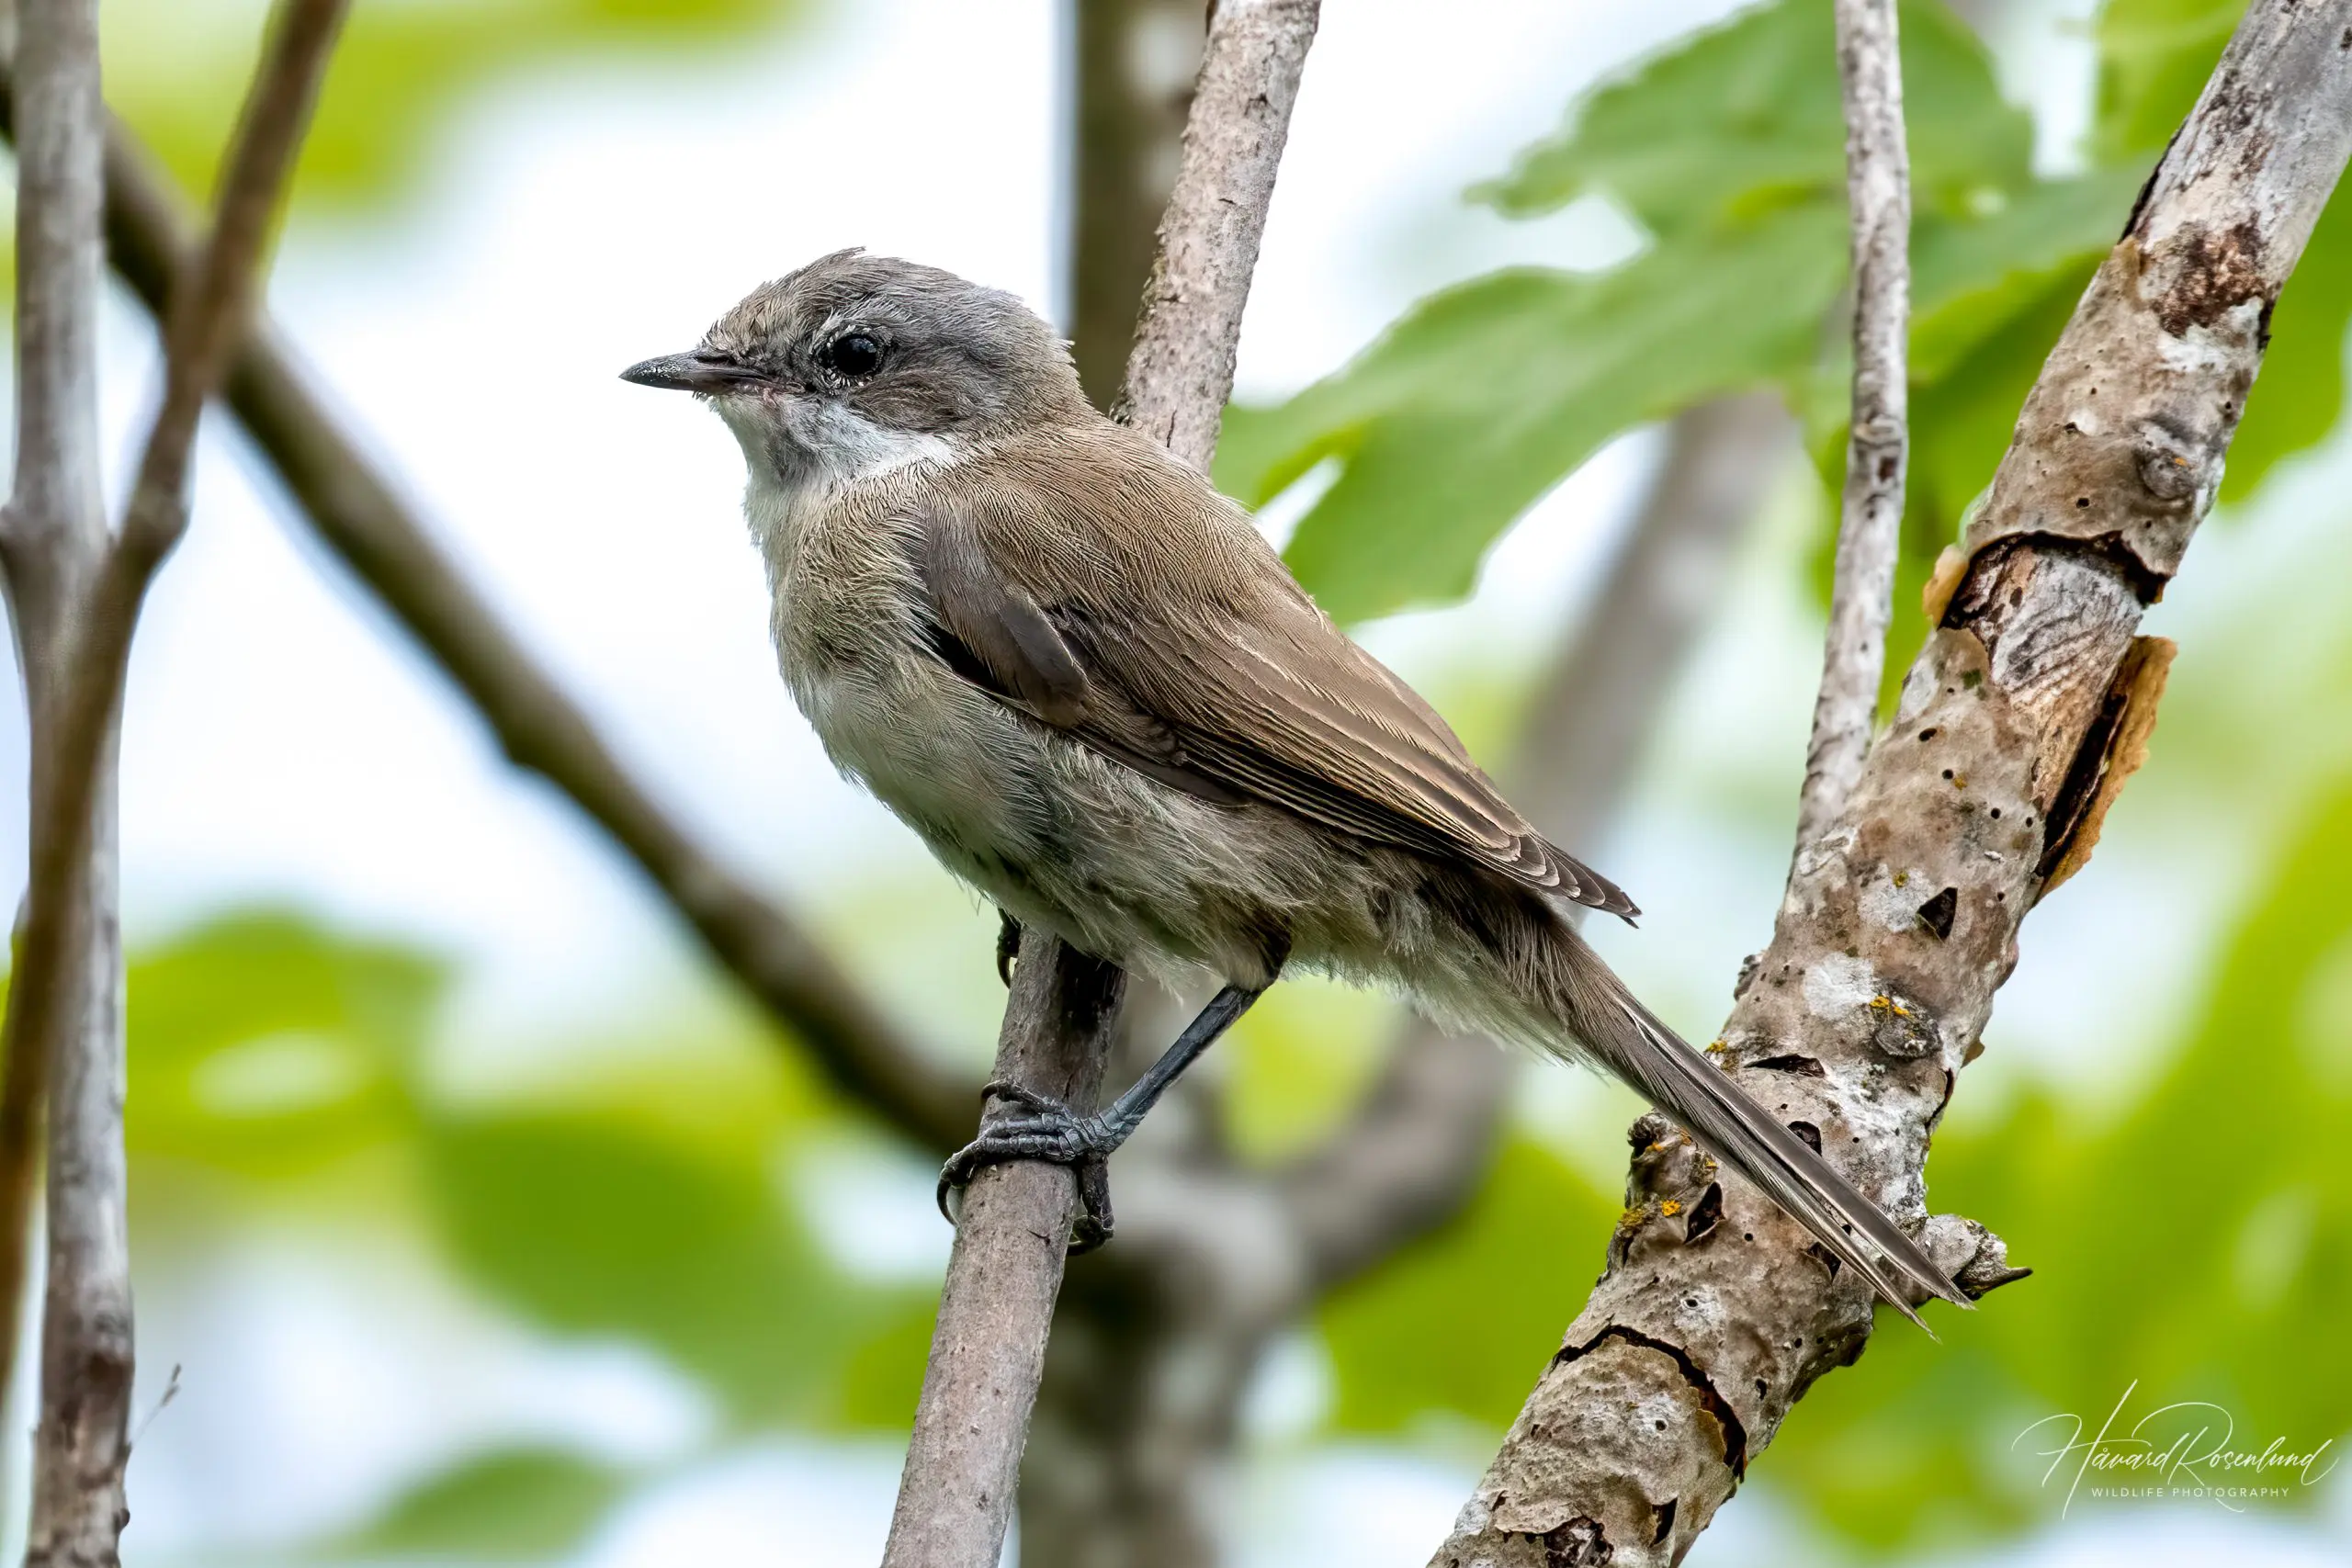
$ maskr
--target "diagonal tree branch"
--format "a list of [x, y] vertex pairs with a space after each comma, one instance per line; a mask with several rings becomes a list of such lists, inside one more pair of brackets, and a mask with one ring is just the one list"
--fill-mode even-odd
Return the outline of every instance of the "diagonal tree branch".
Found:
[[[1763, 1103], [1812, 1130], [1852, 1180], [1898, 1213], [1922, 1213], [1927, 1143], [2013, 964], [2024, 913], [2082, 859], [2152, 720], [2168, 644], [2133, 635], [2208, 509], [2265, 344], [2270, 310], [2352, 151], [2352, 61], [2340, 8], [2253, 0], [2214, 74], [2042, 370], [1980, 516], [1929, 595], [1933, 633], [1907, 678], [1891, 737], [1870, 756], [1844, 809], [1799, 855], [1770, 946], [1753, 968], [1722, 1038], [1720, 1058]], [[1871, 1326], [1868, 1290], [1823, 1268], [1794, 1224], [1713, 1166], [1661, 1120], [1636, 1122], [1628, 1213], [1610, 1247], [1608, 1267], [1434, 1562], [1512, 1568], [1610, 1562], [1625, 1568], [1679, 1561], [1807, 1387], [1861, 1353]], [[2014, 1278], [1996, 1242], [1965, 1220], [1926, 1219], [1926, 1245], [1974, 1293]]]
[[277, 9], [224, 173], [218, 212], [167, 335], [167, 382], [120, 533], [108, 536], [96, 505], [94, 313], [98, 281], [104, 109], [99, 95], [95, 6], [85, 0], [36, 0], [25, 7], [21, 41], [27, 111], [18, 234], [26, 263], [19, 317], [67, 331], [28, 333], [20, 352], [26, 406], [18, 489], [4, 543], [11, 604], [19, 624], [33, 728], [34, 785], [23, 961], [10, 994], [12, 1055], [49, 1064], [49, 1267], [28, 1564], [111, 1564], [119, 1561], [133, 1357], [122, 1108], [125, 1090], [115, 829], [120, 702], [135, 622], [149, 581], [185, 526], [185, 484], [197, 420], [242, 330], [271, 217], [280, 201], [344, 10], [344, 0], [288, 0]]
[[1906, 434], [1910, 200], [1895, 0], [1835, 0], [1836, 38], [1846, 121], [1851, 241], [1853, 372], [1847, 460], [1827, 637], [1799, 807], [1797, 845], [1810, 845], [1841, 809], [1860, 775], [1874, 724], [1883, 677], [1904, 505]]
[[[1568, 846], [1589, 845], [1616, 813], [1656, 716], [1719, 597], [1737, 535], [1757, 512], [1770, 475], [1792, 446], [1792, 424], [1771, 394], [1751, 394], [1701, 405], [1674, 421], [1656, 479], [1624, 547], [1530, 710], [1512, 775], [1512, 796], [1550, 838]], [[1517, 1059], [1484, 1040], [1458, 1037], [1415, 1019], [1358, 1114], [1327, 1144], [1280, 1178], [1283, 1201], [1307, 1257], [1303, 1274], [1319, 1292], [1352, 1277], [1458, 1212], [1485, 1173]]]
[[[390, 611], [477, 709], [512, 761], [552, 782], [628, 854], [724, 966], [809, 1051], [838, 1089], [924, 1146], [945, 1152], [963, 1139], [978, 1100], [978, 1083], [944, 1065], [896, 1025], [786, 911], [752, 887], [678, 824], [619, 761], [585, 715], [506, 627], [316, 390], [284, 336], [265, 317], [254, 325], [227, 380], [227, 402], [320, 537]], [[192, 226], [168, 182], [118, 121], [107, 129], [106, 225], [109, 259], [133, 292], [159, 320], [166, 313], [174, 278], [193, 249]], [[9, 125], [8, 93], [0, 82], [0, 131]]]
[[[1076, 1178], [1065, 1168], [1023, 1162], [983, 1168], [971, 1184], [950, 1261], [884, 1561], [886, 1568], [996, 1568], [1016, 1496], [1019, 1467], [1077, 1206]], [[1206, 469], [1231, 384], [1241, 319], [1304, 62], [1318, 20], [1320, 0], [1225, 0], [1214, 8], [1175, 183], [1128, 367], [1119, 413], [1197, 468]], [[1091, 1004], [1123, 988], [1113, 971], [1035, 931], [1023, 937], [1021, 971], [1000, 1043], [998, 1077], [1046, 1091], [1079, 1085], [1078, 1105], [1091, 1105], [1111, 1047], [1116, 1006]], [[1044, 998], [1076, 996], [1089, 1006], [1046, 1008]]]

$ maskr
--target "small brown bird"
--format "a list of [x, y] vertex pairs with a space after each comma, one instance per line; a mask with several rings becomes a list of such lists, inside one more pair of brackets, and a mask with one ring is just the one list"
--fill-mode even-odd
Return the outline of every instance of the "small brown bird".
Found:
[[1771, 1198], [1908, 1315], [1915, 1292], [1967, 1302], [1904, 1230], [1641, 1005], [1563, 917], [1576, 904], [1630, 918], [1625, 894], [1540, 835], [1500, 795], [1434, 709], [1322, 615], [1241, 512], [1197, 473], [1087, 403], [1065, 345], [1017, 299], [933, 268], [843, 251], [760, 288], [718, 321], [698, 349], [631, 367], [627, 380], [700, 394], [736, 434], [748, 462], [747, 515], [768, 568], [781, 671], [832, 759], [921, 834], [943, 863], [1018, 921], [1048, 929], [1080, 950], [1180, 985], [1210, 978], [1223, 989], [1143, 1078], [1096, 1116], [998, 1086], [1023, 1106], [948, 1162], [941, 1192], [988, 1162], [1035, 1157], [1091, 1168], [1090, 1201], [1101, 1202], [1100, 1168], [1167, 1086], [1291, 964], [1402, 991], [1441, 1019], [1596, 1063], [1631, 1086]]

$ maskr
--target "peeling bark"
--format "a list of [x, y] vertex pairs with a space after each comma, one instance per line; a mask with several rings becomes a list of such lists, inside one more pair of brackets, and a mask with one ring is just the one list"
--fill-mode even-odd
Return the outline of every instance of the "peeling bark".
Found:
[[[2267, 316], [2352, 149], [2352, 36], [2337, 8], [2256, 0], [2114, 252], [2093, 281], [2025, 406], [2012, 446], [1948, 580], [1937, 626], [1905, 682], [1892, 729], [1873, 750], [1843, 814], [1799, 853], [1770, 947], [1749, 968], [1715, 1055], [1758, 1101], [1819, 1137], [1823, 1151], [1866, 1193], [1924, 1225], [1925, 1240], [1975, 1294], [2021, 1276], [1981, 1225], [1924, 1213], [1928, 1141], [2016, 960], [2020, 922], [2119, 784], [2151, 710], [2150, 653], [2133, 637], [2212, 500], [2228, 445], [2266, 344]], [[1824, 1262], [1801, 1229], [1661, 1123], [1638, 1124], [1626, 1213], [1601, 1280], [1542, 1379], [1435, 1563], [1677, 1562], [1742, 1477], [1694, 1372], [1736, 1417], [1751, 1461], [1815, 1379], [1860, 1356], [1871, 1327], [1868, 1289]], [[1697, 1235], [1683, 1217], [1719, 1192], [1719, 1217]]]

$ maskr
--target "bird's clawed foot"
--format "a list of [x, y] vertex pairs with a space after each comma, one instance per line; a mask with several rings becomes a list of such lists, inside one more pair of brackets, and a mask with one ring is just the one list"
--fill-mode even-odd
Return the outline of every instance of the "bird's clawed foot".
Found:
[[[1107, 1179], [1107, 1157], [1122, 1141], [1100, 1116], [1076, 1116], [1061, 1101], [1005, 1080], [992, 1080], [983, 1089], [984, 1097], [1022, 1106], [1022, 1111], [997, 1121], [985, 1121], [976, 1139], [951, 1156], [942, 1168], [936, 1191], [940, 1211], [952, 1224], [957, 1220], [949, 1204], [950, 1190], [961, 1190], [985, 1166], [1032, 1159], [1071, 1168], [1078, 1179], [1081, 1208], [1069, 1249], [1072, 1256], [1096, 1249], [1111, 1239], [1114, 1224]], [[1018, 927], [1006, 921], [1017, 942]]]
[[996, 943], [996, 964], [1001, 980], [1007, 988], [1011, 987], [1023, 930], [1018, 920], [1008, 912], [999, 908], [1001, 924]]

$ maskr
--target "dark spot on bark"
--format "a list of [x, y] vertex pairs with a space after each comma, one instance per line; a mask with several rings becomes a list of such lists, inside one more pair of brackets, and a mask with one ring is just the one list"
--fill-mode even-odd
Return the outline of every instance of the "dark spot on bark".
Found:
[[1663, 1544], [1671, 1533], [1678, 1511], [1678, 1500], [1671, 1498], [1661, 1504], [1653, 1505], [1654, 1517], [1653, 1545]]
[[1955, 778], [1955, 770], [1947, 768], [1941, 771], [1941, 777], [1948, 782]]
[[1823, 1142], [1819, 1130], [1815, 1125], [1807, 1122], [1801, 1121], [1789, 1123], [1790, 1129], [1817, 1155], [1822, 1151]]
[[2077, 498], [2075, 504], [2078, 509], [2087, 509], [2091, 504], [2090, 499], [2086, 497]]
[[1544, 1548], [1544, 1568], [1600, 1568], [1611, 1562], [1614, 1554], [1600, 1522], [1589, 1517], [1577, 1517], [1538, 1537]]
[[1686, 1226], [1685, 1245], [1694, 1245], [1704, 1240], [1717, 1229], [1721, 1220], [1723, 1205], [1723, 1192], [1720, 1183], [1711, 1183], [1689, 1212]]
[[1920, 731], [1918, 739], [1922, 743], [1932, 741], [1939, 733], [1939, 729], [1935, 727], [1929, 727]]
[[2159, 321], [2168, 333], [2179, 338], [2194, 326], [2210, 326], [2247, 299], [2268, 295], [2262, 271], [2265, 245], [2260, 231], [2251, 220], [2243, 220], [2220, 232], [2199, 225], [2185, 229], [2174, 243], [2177, 247], [2177, 273], [2168, 289], [2153, 306]]
[[1949, 885], [1917, 908], [1917, 917], [1922, 925], [1940, 942], [1949, 938], [1955, 919], [1958, 901], [1957, 888]]
[[1817, 1077], [1826, 1077], [1826, 1069], [1817, 1058], [1797, 1054], [1785, 1054], [1758, 1060], [1748, 1065], [1756, 1069], [1792, 1073]]
[[1998, 819], [2003, 816], [2002, 809], [1996, 807], [1990, 809], [1989, 816], [1994, 819]]

